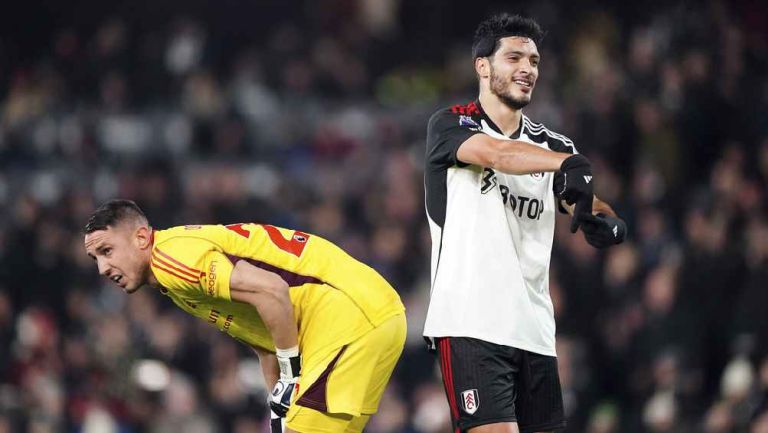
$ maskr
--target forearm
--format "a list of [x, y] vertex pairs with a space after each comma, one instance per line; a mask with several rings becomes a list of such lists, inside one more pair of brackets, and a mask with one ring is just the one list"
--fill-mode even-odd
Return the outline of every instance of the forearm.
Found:
[[289, 294], [289, 286], [280, 276], [274, 273], [260, 269], [244, 261], [240, 261], [236, 263], [230, 278], [230, 292], [232, 300], [249, 304], [256, 308], [260, 317], [270, 333], [276, 348], [281, 349], [289, 349], [298, 345], [298, 334], [294, 311]]
[[505, 144], [503, 151], [498, 153], [490, 162], [490, 167], [509, 174], [518, 175], [545, 172], [554, 172], [559, 171], [563, 161], [572, 154], [555, 152], [521, 141], [510, 141], [509, 144]]
[[572, 154], [555, 152], [520, 140], [507, 140], [497, 139], [484, 134], [475, 134], [462, 143], [457, 152], [457, 158], [460, 162], [491, 168], [509, 174], [519, 175], [546, 172], [555, 172], [560, 170], [564, 160]]
[[292, 303], [288, 294], [288, 288], [286, 285], [284, 288], [274, 289], [258, 295], [254, 304], [262, 320], [271, 334], [276, 348], [285, 349], [294, 347], [298, 345], [298, 332]]
[[273, 389], [279, 378], [279, 370], [276, 355], [263, 349], [253, 347], [253, 349], [258, 356], [260, 365], [267, 389]]

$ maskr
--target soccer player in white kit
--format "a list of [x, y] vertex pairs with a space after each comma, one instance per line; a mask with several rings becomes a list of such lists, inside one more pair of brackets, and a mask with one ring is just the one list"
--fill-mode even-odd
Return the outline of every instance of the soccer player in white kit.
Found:
[[481, 22], [473, 40], [474, 65], [481, 90], [477, 101], [440, 110], [431, 117], [428, 126], [425, 177], [427, 215], [432, 237], [432, 288], [424, 334], [439, 353], [442, 376], [456, 432], [483, 433], [548, 432], [563, 428], [565, 423], [555, 348], [555, 323], [548, 279], [556, 210], [560, 206], [572, 215], [571, 232], [581, 229], [590, 244], [600, 249], [624, 241], [627, 228], [608, 205], [593, 196], [593, 173], [588, 159], [577, 153], [571, 140], [529, 119], [520, 111], [529, 103], [539, 74], [539, 47], [543, 34], [536, 21], [516, 15], [500, 14]]

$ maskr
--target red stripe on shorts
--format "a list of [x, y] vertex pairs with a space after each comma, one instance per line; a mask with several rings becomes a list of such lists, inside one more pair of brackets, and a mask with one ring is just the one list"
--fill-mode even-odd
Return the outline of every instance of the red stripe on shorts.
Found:
[[[459, 416], [458, 406], [457, 405], [453, 380], [453, 376], [451, 358], [449, 337], [440, 338], [441, 351], [440, 349], [441, 366], [443, 375], [443, 379], [445, 387], [452, 418], [454, 423], [458, 422]], [[456, 426], [455, 433], [460, 433], [458, 426]]]

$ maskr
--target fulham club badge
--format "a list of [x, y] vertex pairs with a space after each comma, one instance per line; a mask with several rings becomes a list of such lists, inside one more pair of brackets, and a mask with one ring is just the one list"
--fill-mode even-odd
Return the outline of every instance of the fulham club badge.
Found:
[[477, 389], [472, 389], [461, 392], [462, 408], [467, 414], [474, 414], [477, 410], [479, 406], [479, 399]]

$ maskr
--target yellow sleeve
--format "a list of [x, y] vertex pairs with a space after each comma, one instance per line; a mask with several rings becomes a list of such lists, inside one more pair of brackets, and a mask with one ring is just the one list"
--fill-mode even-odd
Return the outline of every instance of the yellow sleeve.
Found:
[[200, 283], [206, 295], [213, 298], [223, 299], [227, 301], [231, 301], [230, 288], [230, 278], [234, 267], [230, 260], [223, 254], [217, 251], [211, 251], [206, 253], [202, 261], [203, 265], [203, 270], [201, 274]]
[[152, 251], [151, 265], [152, 271], [160, 284], [167, 289], [179, 293], [185, 293], [196, 297], [205, 296], [216, 299], [230, 300], [229, 289], [229, 280], [233, 266], [226, 256], [216, 249], [210, 241], [203, 239], [175, 237], [163, 241], [154, 247]]

